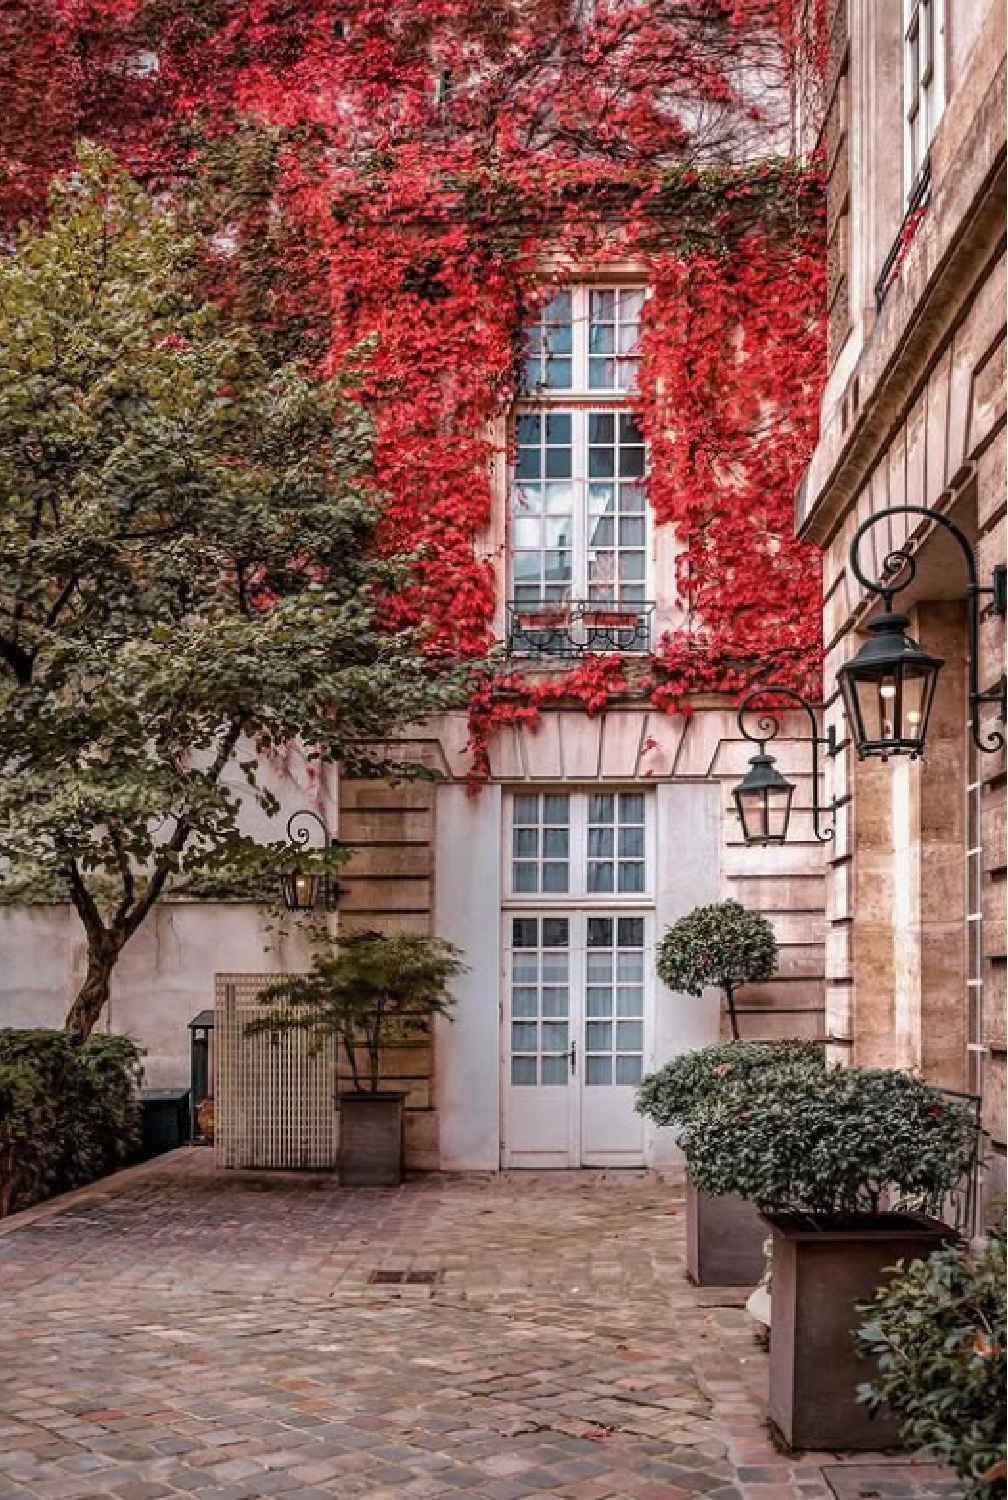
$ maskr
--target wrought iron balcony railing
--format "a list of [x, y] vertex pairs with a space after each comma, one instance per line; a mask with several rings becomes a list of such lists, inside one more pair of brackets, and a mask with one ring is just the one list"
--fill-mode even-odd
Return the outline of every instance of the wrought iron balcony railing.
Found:
[[654, 601], [626, 602], [579, 600], [565, 602], [524, 604], [512, 600], [507, 602], [507, 639], [509, 654], [556, 658], [578, 657], [591, 652], [621, 652], [646, 653], [651, 647], [651, 621], [655, 606]]

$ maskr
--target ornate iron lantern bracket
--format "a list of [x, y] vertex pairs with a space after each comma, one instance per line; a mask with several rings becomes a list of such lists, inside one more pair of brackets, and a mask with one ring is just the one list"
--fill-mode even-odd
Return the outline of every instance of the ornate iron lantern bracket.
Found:
[[[310, 910], [320, 906], [329, 913], [336, 909], [341, 889], [333, 878], [327, 864], [323, 875], [294, 871], [283, 875], [281, 879], [283, 898], [288, 910]], [[327, 824], [320, 814], [311, 809], [300, 809], [291, 815], [287, 824], [287, 838], [291, 844], [303, 850], [309, 850], [312, 833], [312, 822], [317, 825], [322, 834], [324, 852], [328, 860], [332, 847], [332, 838]]]
[[[758, 746], [758, 754], [751, 759], [749, 771], [733, 792], [746, 844], [783, 844], [786, 838], [795, 786], [777, 771], [773, 756], [767, 755], [766, 746], [781, 732], [778, 714], [766, 709], [766, 698], [783, 698], [801, 708], [808, 716], [811, 726], [813, 831], [817, 840], [824, 843], [834, 840], [834, 827], [822, 828], [821, 820], [824, 810], [836, 816], [836, 801], [823, 810], [819, 795], [820, 753], [824, 748], [831, 757], [838, 753], [835, 732], [832, 724], [825, 735], [820, 733], [815, 708], [799, 692], [781, 685], [763, 684], [750, 690], [740, 704], [737, 713], [737, 725], [743, 737]], [[755, 734], [746, 727], [746, 714], [758, 715]]]

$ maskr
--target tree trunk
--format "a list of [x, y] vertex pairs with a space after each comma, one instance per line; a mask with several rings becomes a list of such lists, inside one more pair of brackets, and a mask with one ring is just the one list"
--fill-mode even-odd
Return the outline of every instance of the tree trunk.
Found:
[[725, 991], [731, 1030], [731, 1036], [733, 1041], [739, 1041], [738, 1019], [734, 1001], [734, 992], [732, 986], [726, 986]]
[[89, 949], [87, 973], [78, 993], [66, 1017], [65, 1028], [81, 1042], [89, 1036], [109, 999], [111, 972], [119, 952], [97, 952], [93, 949]]

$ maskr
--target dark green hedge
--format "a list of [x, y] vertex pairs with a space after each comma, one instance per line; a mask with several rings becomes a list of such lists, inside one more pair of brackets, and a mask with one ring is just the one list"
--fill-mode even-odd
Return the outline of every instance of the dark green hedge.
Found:
[[61, 1030], [0, 1028], [0, 1217], [114, 1171], [128, 1161], [140, 1143], [139, 1085], [141, 1074], [140, 1050], [130, 1039], [116, 1036], [94, 1036], [81, 1045]]

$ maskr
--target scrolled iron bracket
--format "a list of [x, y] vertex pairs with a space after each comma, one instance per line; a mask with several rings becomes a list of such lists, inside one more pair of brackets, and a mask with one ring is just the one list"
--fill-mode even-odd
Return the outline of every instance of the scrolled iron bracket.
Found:
[[[825, 735], [820, 733], [816, 707], [798, 692], [786, 686], [774, 684], [762, 684], [751, 688], [739, 705], [737, 712], [737, 725], [742, 736], [751, 743], [757, 744], [762, 755], [765, 751], [765, 747], [779, 735], [781, 726], [779, 714], [768, 708], [763, 700], [767, 698], [783, 698], [801, 708], [808, 717], [811, 728], [809, 739], [812, 751], [812, 801], [813, 829], [816, 839], [824, 844], [835, 838], [835, 821], [837, 806], [835, 800], [823, 809], [819, 797], [820, 752], [824, 750], [831, 757], [839, 753], [834, 726], [830, 724]], [[825, 829], [820, 826], [823, 812], [829, 813], [834, 818], [834, 825]], [[745, 725], [746, 714], [754, 716], [757, 733], [752, 733]]]

